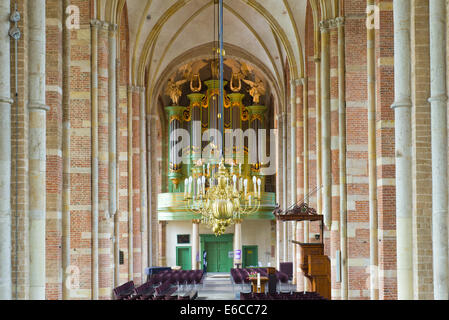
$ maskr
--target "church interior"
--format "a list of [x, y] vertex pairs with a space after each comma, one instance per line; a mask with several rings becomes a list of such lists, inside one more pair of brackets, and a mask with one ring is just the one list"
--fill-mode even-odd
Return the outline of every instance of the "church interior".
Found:
[[449, 1], [441, 0], [0, 0], [0, 300], [449, 300], [448, 167]]

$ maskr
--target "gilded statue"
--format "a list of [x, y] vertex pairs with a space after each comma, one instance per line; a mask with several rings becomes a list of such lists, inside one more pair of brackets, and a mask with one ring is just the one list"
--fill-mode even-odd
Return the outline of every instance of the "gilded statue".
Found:
[[188, 81], [184, 79], [176, 82], [175, 83], [174, 79], [170, 79], [168, 82], [165, 92], [166, 95], [169, 96], [174, 106], [178, 105], [179, 103], [179, 98], [180, 98], [182, 94], [182, 90], [179, 88]]
[[249, 94], [252, 96], [254, 105], [258, 105], [260, 102], [260, 97], [266, 93], [266, 89], [264, 84], [263, 81], [256, 79], [256, 81], [255, 82], [248, 80], [243, 79], [243, 81], [251, 87], [249, 90]]

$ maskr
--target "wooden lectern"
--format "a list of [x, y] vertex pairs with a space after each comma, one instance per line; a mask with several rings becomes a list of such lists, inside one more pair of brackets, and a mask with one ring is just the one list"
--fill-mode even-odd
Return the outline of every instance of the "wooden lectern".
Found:
[[324, 244], [306, 244], [294, 242], [299, 245], [302, 259], [300, 267], [303, 271], [305, 276], [309, 279], [312, 284], [312, 288], [313, 292], [316, 292], [326, 299], [331, 300], [331, 276], [330, 259], [324, 255]]
[[312, 284], [312, 291], [320, 294], [325, 299], [331, 300], [331, 266], [329, 257], [324, 255], [324, 232], [323, 234], [324, 225], [323, 216], [317, 214], [315, 210], [310, 208], [305, 203], [300, 206], [297, 206], [283, 214], [279, 210], [274, 213], [277, 219], [281, 221], [321, 221], [321, 243], [300, 243], [296, 241], [292, 241], [292, 243], [299, 245], [302, 261], [300, 261], [300, 266], [303, 271], [305, 276], [309, 279]]

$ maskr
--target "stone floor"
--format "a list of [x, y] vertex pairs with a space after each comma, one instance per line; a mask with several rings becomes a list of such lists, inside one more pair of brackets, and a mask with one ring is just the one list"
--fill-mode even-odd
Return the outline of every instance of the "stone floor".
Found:
[[[251, 292], [251, 285], [233, 285], [231, 281], [231, 276], [227, 273], [208, 273], [205, 278], [202, 286], [197, 287], [198, 293], [198, 300], [240, 300], [240, 292]], [[290, 291], [295, 289], [292, 285], [283, 285], [282, 290]], [[183, 292], [184, 289], [182, 285], [180, 288], [180, 292]]]
[[230, 274], [222, 273], [208, 273], [205, 278], [204, 283], [199, 289], [199, 295], [198, 300], [238, 300], [240, 295], [241, 287], [236, 285], [234, 293], [232, 282], [231, 281]]

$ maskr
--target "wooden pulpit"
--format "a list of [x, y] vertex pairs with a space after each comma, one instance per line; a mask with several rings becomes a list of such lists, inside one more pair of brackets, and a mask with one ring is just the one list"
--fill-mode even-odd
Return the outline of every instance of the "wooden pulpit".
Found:
[[324, 255], [324, 244], [299, 244], [301, 256], [302, 257], [301, 266], [305, 276], [309, 279], [312, 285], [312, 291], [318, 293], [326, 299], [331, 300], [331, 272], [330, 259]]
[[330, 259], [324, 253], [324, 229], [323, 216], [318, 214], [314, 209], [310, 208], [307, 204], [304, 203], [299, 206], [295, 206], [291, 209], [284, 212], [278, 208], [274, 213], [276, 219], [283, 222], [290, 221], [317, 221], [321, 222], [321, 243], [301, 243], [293, 240], [292, 243], [299, 245], [301, 256], [300, 266], [303, 271], [305, 276], [309, 279], [312, 285], [312, 291], [319, 294], [326, 299], [331, 300], [331, 266]]

